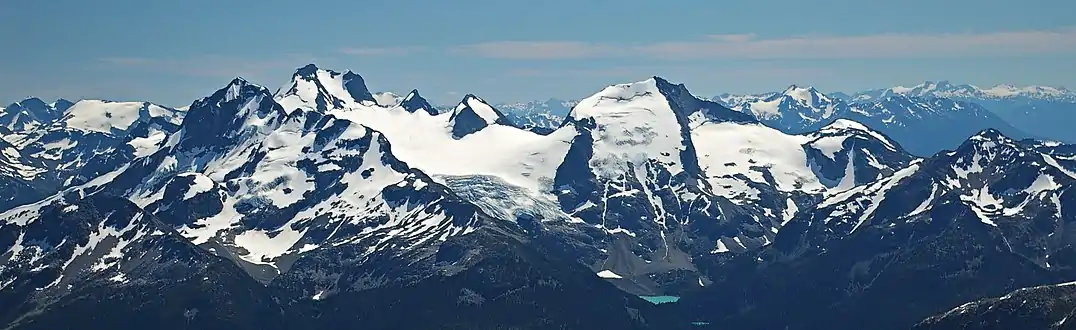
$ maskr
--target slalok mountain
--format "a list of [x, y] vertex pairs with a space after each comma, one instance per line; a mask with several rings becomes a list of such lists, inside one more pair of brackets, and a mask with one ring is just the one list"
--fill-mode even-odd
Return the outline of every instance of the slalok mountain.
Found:
[[[166, 328], [445, 328], [449, 329], [556, 328], [674, 328], [704, 326], [813, 328], [887, 324], [906, 327], [969, 300], [1070, 277], [1064, 256], [1071, 248], [1063, 231], [1074, 168], [1067, 146], [1009, 139], [992, 130], [980, 133], [953, 152], [919, 160], [890, 138], [855, 121], [837, 120], [812, 131], [792, 135], [764, 125], [752, 113], [731, 110], [660, 78], [609, 86], [574, 105], [559, 128], [541, 130], [517, 122], [476, 95], [468, 95], [448, 113], [436, 112], [415, 90], [402, 98], [369, 91], [360, 75], [306, 66], [275, 92], [239, 78], [180, 112], [144, 103], [138, 112], [96, 117], [98, 124], [49, 118], [4, 134], [13, 145], [4, 148], [3, 191], [27, 198], [10, 201], [0, 217], [0, 296], [6, 307], [0, 322], [14, 329], [55, 329], [87, 324], [116, 328], [152, 322]], [[919, 288], [909, 277], [932, 285], [928, 295], [902, 297], [918, 307], [870, 320], [866, 307], [886, 303], [885, 297]], [[638, 295], [683, 295], [682, 304], [653, 306]], [[98, 132], [109, 148], [78, 149], [85, 131]], [[26, 142], [55, 131], [65, 132], [68, 144]], [[53, 107], [54, 118], [80, 118], [84, 109]], [[96, 165], [70, 175], [65, 159], [85, 160]], [[59, 150], [63, 164], [36, 156]], [[99, 112], [119, 113], [119, 105], [102, 102]], [[818, 293], [789, 299], [787, 289]], [[987, 280], [978, 285], [966, 279], [986, 274]]]

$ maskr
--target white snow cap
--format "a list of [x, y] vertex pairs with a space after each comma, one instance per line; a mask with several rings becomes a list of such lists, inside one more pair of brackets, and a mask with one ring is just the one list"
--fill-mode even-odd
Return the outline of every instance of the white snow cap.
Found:
[[154, 104], [143, 102], [117, 102], [98, 100], [81, 100], [67, 110], [62, 121], [69, 127], [90, 131], [109, 133], [115, 130], [123, 131], [129, 129], [131, 125], [140, 119], [148, 119], [152, 117], [166, 117], [173, 121], [177, 111]]
[[687, 128], [681, 125], [670, 102], [659, 89], [659, 85], [669, 83], [659, 78], [653, 78], [633, 83], [611, 85], [595, 94], [580, 101], [568, 115], [572, 120], [593, 119], [597, 126], [594, 144], [594, 159], [603, 165], [594, 168], [596, 174], [601, 177], [614, 177], [630, 172], [629, 164], [642, 164], [654, 160], [664, 164], [669, 164], [668, 170], [674, 175], [684, 171], [680, 156], [687, 148], [683, 135]]
[[655, 97], [659, 97], [660, 101], [667, 102], [658, 89], [658, 77], [652, 77], [652, 78], [632, 83], [618, 84], [608, 86], [597, 93], [580, 101], [569, 113], [569, 117], [576, 119], [599, 117], [605, 115], [616, 115], [626, 110], [624, 107], [612, 106], [606, 106], [618, 103], [628, 103], [645, 98]]

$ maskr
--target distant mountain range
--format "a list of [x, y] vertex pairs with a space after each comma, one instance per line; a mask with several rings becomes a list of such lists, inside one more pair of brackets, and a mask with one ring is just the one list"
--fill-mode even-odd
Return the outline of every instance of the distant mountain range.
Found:
[[[915, 87], [848, 95], [826, 94], [806, 86], [792, 86], [779, 93], [699, 98], [682, 85], [657, 77], [599, 88], [587, 98], [498, 105], [468, 93], [455, 106], [433, 106], [415, 89], [403, 96], [370, 91], [360, 74], [310, 65], [299, 68], [278, 88], [270, 89], [239, 77], [179, 110], [145, 102], [24, 100], [0, 109], [0, 302], [0, 324], [11, 329], [105, 328], [234, 329], [909, 329], [974, 328], [982, 324], [1063, 328], [1072, 312], [1067, 283], [1076, 280], [1076, 241], [1067, 226], [1076, 222], [1076, 145], [1030, 138], [1053, 133], [1019, 128], [975, 100], [1033, 98], [1056, 105], [1068, 102], [1062, 89], [1032, 88]], [[1033, 306], [1009, 302], [1014, 297], [1035, 302]]]
[[792, 86], [782, 92], [761, 95], [745, 96], [722, 95], [718, 98], [725, 104], [740, 111], [752, 113], [769, 125], [790, 132], [810, 131], [838, 118], [856, 121], [892, 136], [913, 154], [927, 156], [956, 145], [968, 136], [987, 128], [993, 128], [1015, 137], [1030, 137], [1027, 133], [1012, 127], [993, 113], [974, 103], [941, 98], [892, 93], [875, 98], [862, 98], [857, 102], [851, 103], [842, 99], [824, 94], [811, 87]]
[[1076, 142], [1076, 132], [1068, 125], [1076, 120], [1076, 93], [1065, 88], [1044, 86], [1032, 86], [1018, 87], [1010, 85], [1000, 85], [988, 88], [983, 88], [965, 84], [957, 85], [944, 81], [933, 82], [929, 81], [912, 87], [904, 87], [900, 86], [886, 89], [863, 92], [852, 96], [854, 100], [869, 100], [893, 94], [899, 94], [922, 97], [942, 97], [960, 101], [972, 102], [983, 106], [1016, 128], [1039, 137], [1059, 140], [1071, 143]]

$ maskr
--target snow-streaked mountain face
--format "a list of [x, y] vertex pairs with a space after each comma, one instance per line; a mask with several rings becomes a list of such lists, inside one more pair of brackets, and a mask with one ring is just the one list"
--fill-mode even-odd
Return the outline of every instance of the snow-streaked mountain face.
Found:
[[[1063, 195], [1067, 187], [1076, 183], [1076, 173], [1059, 164], [1054, 156], [1036, 151], [993, 130], [986, 130], [974, 136], [954, 151], [941, 154], [901, 170], [893, 176], [874, 183], [851, 190], [823, 202], [813, 212], [814, 219], [824, 220], [830, 231], [847, 235], [866, 225], [888, 225], [887, 221], [897, 220], [892, 212], [878, 212], [877, 209], [885, 209], [914, 197], [917, 207], [904, 215], [905, 217], [928, 216], [935, 204], [946, 202], [954, 203], [966, 209], [966, 219], [976, 219], [983, 224], [997, 228], [1010, 239], [1009, 248], [1047, 268], [1050, 263], [1046, 242], [1030, 243], [1034, 240], [1023, 235], [1039, 235], [1043, 232], [1025, 232], [1024, 227], [1029, 220], [1033, 222], [1043, 221], [1049, 227], [1062, 226], [1065, 218], [1061, 207], [1067, 200]], [[901, 189], [903, 185], [920, 186], [909, 197], [907, 188]], [[854, 206], [866, 203], [869, 207]], [[876, 216], [886, 220], [874, 220]], [[901, 219], [901, 224], [910, 219]]]
[[[242, 81], [236, 81], [212, 96], [195, 103], [179, 131], [171, 136], [160, 151], [130, 166], [104, 188], [113, 194], [130, 197], [136, 203], [157, 214], [195, 244], [213, 246], [242, 263], [257, 278], [267, 281], [287, 270], [291, 262], [305, 253], [322, 248], [338, 248], [343, 245], [374, 246], [390, 243], [398, 247], [393, 253], [418, 253], [436, 242], [474, 230], [483, 219], [476, 208], [461, 201], [421, 172], [412, 170], [393, 156], [388, 142], [382, 134], [358, 124], [312, 111], [285, 112], [265, 89]], [[367, 252], [390, 253], [374, 249]]]
[[768, 126], [777, 128], [785, 132], [800, 133], [816, 129], [832, 121], [847, 112], [848, 104], [837, 99], [823, 94], [813, 87], [791, 85], [782, 92], [759, 95], [722, 95], [715, 98], [728, 106], [745, 113], [750, 113]]
[[0, 138], [0, 210], [6, 210], [16, 206], [36, 201], [46, 196], [52, 192], [42, 189], [44, 185], [49, 186], [44, 174], [48, 171], [46, 167], [23, 155], [21, 151]]
[[[0, 300], [6, 308], [0, 315], [0, 323], [17, 328], [68, 328], [75, 324], [90, 324], [110, 328], [128, 328], [149, 320], [168, 321], [210, 327], [242, 324], [236, 320], [239, 314], [259, 313], [261, 317], [276, 321], [270, 297], [250, 292], [258, 287], [257, 282], [242, 274], [238, 267], [195, 246], [155, 220], [153, 216], [122, 198], [98, 196], [85, 197], [67, 196], [62, 199], [28, 205], [0, 214], [0, 259]], [[178, 297], [196, 297], [181, 304], [175, 304]], [[198, 309], [197, 318], [190, 313]], [[161, 327], [170, 328], [167, 321]]]
[[993, 330], [1016, 329], [1071, 329], [1076, 323], [1076, 282], [1061, 283], [1020, 289], [1001, 296], [986, 298], [966, 303], [945, 312], [926, 318], [913, 328], [917, 330], [968, 329], [986, 329]]
[[398, 106], [411, 113], [424, 112], [432, 116], [437, 116], [439, 113], [438, 109], [432, 105], [424, 98], [420, 95], [418, 90], [414, 89], [398, 102]]
[[981, 87], [963, 84], [952, 84], [946, 81], [932, 82], [928, 81], [912, 87], [899, 86], [886, 89], [873, 90], [859, 93], [852, 97], [857, 100], [874, 100], [891, 95], [904, 95], [928, 98], [947, 98], [980, 104], [1013, 126], [1040, 138], [1055, 139], [1071, 143], [1076, 142], [1076, 132], [1070, 129], [1069, 123], [1076, 121], [1076, 92], [1060, 87], [999, 85], [991, 87]]
[[[906, 328], [932, 313], [986, 295], [1000, 294], [1017, 288], [1050, 283], [1076, 276], [1071, 257], [1074, 249], [1066, 229], [1076, 218], [1067, 211], [1076, 206], [1071, 190], [1076, 183], [1076, 173], [1060, 165], [1053, 156], [1035, 150], [1023, 143], [1009, 139], [994, 130], [986, 130], [970, 138], [956, 150], [918, 161], [872, 183], [827, 196], [820, 204], [801, 212], [781, 230], [771, 247], [739, 261], [744, 268], [736, 272], [711, 291], [684, 300], [695, 308], [739, 310], [745, 305], [767, 310], [799, 306], [796, 312], [782, 319], [763, 320], [772, 316], [752, 313], [715, 318], [708, 321], [727, 325], [748, 324], [791, 329], [825, 327]], [[876, 308], [896, 300], [908, 303], [899, 313], [869, 313]], [[719, 302], [714, 298], [745, 291], [751, 299]], [[802, 293], [789, 300], [788, 290]]]
[[[644, 329], [665, 324], [664, 319], [654, 316], [650, 303], [626, 296], [586, 271], [581, 271], [526, 244], [513, 231], [484, 229], [463, 239], [451, 237], [429, 262], [447, 267], [442, 271], [429, 271], [421, 281], [408, 281], [406, 286], [390, 286], [358, 292], [349, 283], [362, 286], [380, 283], [385, 277], [366, 277], [353, 273], [332, 273], [344, 269], [357, 269], [354, 263], [379, 265], [382, 271], [420, 269], [419, 264], [400, 264], [405, 260], [397, 256], [359, 259], [357, 253], [368, 249], [323, 248], [295, 261], [290, 272], [267, 286], [256, 282], [219, 250], [197, 248], [150, 214], [124, 199], [97, 195], [81, 198], [72, 195], [69, 200], [52, 200], [0, 214], [0, 278], [0, 300], [6, 308], [0, 314], [0, 323], [17, 328], [45, 329], [70, 328], [79, 323], [112, 328], [136, 328], [147, 322], [165, 322], [156, 327], [169, 330], [189, 328], [269, 329], [324, 328], [363, 329], [436, 328], [449, 324], [473, 328], [567, 326], [599, 327], [607, 323], [623, 329]], [[392, 297], [394, 304], [384, 304], [384, 297]], [[550, 307], [534, 310], [534, 303]], [[315, 287], [317, 281], [328, 286]]]
[[521, 127], [535, 130], [541, 132], [551, 131], [559, 128], [570, 111], [578, 102], [578, 100], [561, 100], [552, 98], [544, 101], [536, 101], [500, 104], [496, 105], [497, 108], [503, 110], [505, 114], [512, 122]]
[[83, 100], [68, 106], [60, 106], [65, 110], [49, 122], [23, 130], [14, 132], [4, 137], [26, 158], [48, 170], [37, 185], [40, 191], [50, 194], [65, 186], [76, 185], [118, 168], [139, 157], [154, 153], [166, 136], [174, 132], [184, 112], [145, 102], [120, 102], [93, 100]]

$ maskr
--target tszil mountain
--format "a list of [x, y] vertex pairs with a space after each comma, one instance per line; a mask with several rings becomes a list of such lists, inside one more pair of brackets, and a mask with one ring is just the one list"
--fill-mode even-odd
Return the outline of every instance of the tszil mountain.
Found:
[[[1076, 183], [1076, 173], [1061, 164], [1052, 155], [1006, 137], [991, 129], [973, 136], [955, 150], [924, 159], [879, 180], [831, 195], [808, 211], [803, 211], [781, 229], [771, 246], [732, 262], [715, 284], [680, 301], [700, 318], [710, 315], [709, 323], [726, 327], [805, 329], [838, 328], [898, 329], [910, 327], [919, 320], [965, 302], [1018, 289], [1076, 278], [1072, 262], [1073, 248], [1069, 227], [1076, 219], [1070, 210], [1076, 206], [1072, 188]], [[899, 301], [902, 306], [899, 311], [876, 312]]]
[[[1074, 280], [1071, 216], [1076, 178], [1076, 146], [1007, 136], [1009, 128], [974, 128], [1003, 125], [975, 103], [897, 94], [855, 104], [796, 85], [781, 93], [741, 98], [733, 108], [694, 96], [685, 86], [658, 77], [607, 86], [576, 102], [549, 101], [528, 105], [493, 105], [469, 93], [454, 106], [438, 110], [415, 90], [403, 95], [371, 92], [361, 75], [306, 65], [273, 91], [239, 77], [181, 110], [140, 102], [26, 100], [4, 109], [0, 165], [0, 297], [0, 324], [12, 329], [48, 329], [81, 327], [128, 328], [149, 324], [166, 329], [210, 328], [233, 329], [666, 329], [718, 327], [725, 329], [902, 329], [963, 304], [1019, 289]], [[638, 296], [682, 296], [679, 303], [654, 305]]]
[[1030, 137], [1027, 133], [1011, 126], [997, 115], [978, 104], [968, 101], [921, 95], [913, 95], [898, 93], [887, 93], [873, 97], [852, 98], [854, 102], [825, 94], [812, 87], [791, 86], [782, 92], [759, 95], [720, 95], [717, 99], [735, 109], [753, 114], [768, 125], [790, 133], [799, 133], [815, 130], [837, 119], [853, 120], [891, 136], [913, 154], [921, 156], [929, 156], [957, 145], [966, 137], [985, 129], [996, 129], [1008, 135], [1019, 138]]
[[943, 81], [928, 81], [912, 87], [899, 86], [886, 89], [874, 90], [858, 93], [851, 98], [858, 100], [872, 100], [896, 94], [918, 97], [945, 98], [980, 104], [1021, 131], [1033, 133], [1039, 137], [1064, 141], [1071, 143], [1076, 142], [1076, 131], [1071, 129], [1071, 123], [1076, 122], [1076, 92], [1060, 87], [999, 85], [991, 87], [981, 87], [965, 84], [955, 84]]

